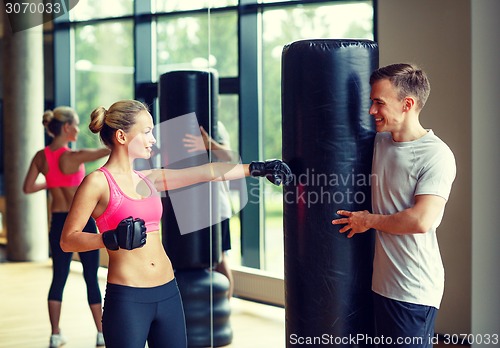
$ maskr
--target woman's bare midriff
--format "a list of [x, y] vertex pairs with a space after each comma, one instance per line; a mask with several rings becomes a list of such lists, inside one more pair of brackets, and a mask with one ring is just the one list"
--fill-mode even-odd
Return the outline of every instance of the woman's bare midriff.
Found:
[[174, 272], [170, 261], [162, 245], [159, 230], [152, 232], [148, 232], [146, 243], [143, 247], [131, 250], [120, 249], [116, 251], [108, 251], [109, 259], [107, 281], [109, 283], [134, 287], [152, 287], [162, 285], [170, 281], [174, 278]]

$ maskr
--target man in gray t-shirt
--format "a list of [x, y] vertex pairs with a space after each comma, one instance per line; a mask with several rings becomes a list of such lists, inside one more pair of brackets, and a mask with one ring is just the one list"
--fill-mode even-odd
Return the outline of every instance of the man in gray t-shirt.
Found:
[[430, 93], [430, 85], [425, 73], [416, 66], [407, 64], [394, 64], [375, 70], [370, 79], [372, 104], [369, 112], [375, 119], [377, 134], [375, 139], [372, 172], [372, 213], [365, 211], [352, 212], [343, 210], [337, 212], [342, 218], [332, 220], [332, 224], [346, 224], [338, 231], [347, 233], [350, 238], [371, 228], [376, 230], [375, 253], [373, 267], [372, 289], [374, 293], [374, 304], [377, 338], [385, 337], [382, 345], [392, 345], [408, 347], [432, 347], [435, 317], [442, 298], [444, 287], [444, 271], [435, 230], [440, 224], [456, 173], [455, 157], [449, 147], [430, 130], [425, 129], [419, 122], [419, 115]]

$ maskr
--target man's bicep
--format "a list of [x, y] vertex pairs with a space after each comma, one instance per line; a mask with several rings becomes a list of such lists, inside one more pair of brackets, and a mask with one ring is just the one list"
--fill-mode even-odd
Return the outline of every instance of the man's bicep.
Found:
[[446, 199], [438, 195], [426, 194], [415, 196], [415, 204], [413, 208], [418, 215], [423, 224], [424, 224], [430, 228], [442, 213], [444, 209], [446, 203]]

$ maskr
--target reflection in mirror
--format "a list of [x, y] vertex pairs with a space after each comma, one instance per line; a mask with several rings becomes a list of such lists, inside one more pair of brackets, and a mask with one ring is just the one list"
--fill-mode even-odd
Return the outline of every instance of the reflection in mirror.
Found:
[[[164, 124], [165, 118], [174, 120], [183, 117], [182, 113], [195, 113], [199, 124], [203, 125], [203, 130], [192, 131], [191, 137], [204, 135], [206, 143], [203, 151], [209, 155], [212, 162], [216, 160], [212, 147], [216, 141], [229, 143], [229, 139], [223, 140], [218, 131], [218, 119], [219, 109], [222, 104], [218, 91], [218, 78], [221, 70], [228, 74], [236, 75], [237, 69], [237, 22], [235, 13], [212, 14], [208, 7], [206, 13], [200, 12], [162, 17], [157, 18], [156, 29], [157, 67], [160, 95], [160, 119]], [[171, 192], [164, 200], [164, 211], [163, 226], [166, 230], [164, 236], [165, 247], [176, 271], [176, 277], [183, 300], [189, 346], [223, 346], [232, 342], [232, 331], [229, 320], [230, 310], [228, 295], [230, 283], [223, 273], [214, 271], [221, 263], [221, 240], [220, 203], [222, 183], [215, 183], [209, 186], [210, 199], [197, 193], [191, 205], [184, 208], [180, 215], [190, 214], [190, 221], [197, 221], [199, 216], [208, 212], [207, 216], [210, 220], [208, 227], [186, 234], [178, 233], [181, 223], [179, 212], [176, 208], [178, 194], [184, 195], [187, 191]], [[196, 2], [167, 2], [175, 11], [192, 9]], [[224, 44], [214, 47], [211, 38], [214, 34], [225, 39]], [[184, 131], [182, 135], [171, 134], [169, 138], [187, 137]], [[234, 98], [228, 100], [227, 110], [234, 104]], [[160, 135], [160, 147], [165, 144]], [[196, 209], [201, 203], [204, 208]], [[171, 217], [175, 210], [175, 220]], [[232, 46], [233, 53], [227, 48]]]
[[[147, 99], [156, 118], [159, 109], [157, 101], [157, 84], [160, 75], [170, 71], [213, 68], [218, 74], [220, 91], [217, 103], [217, 118], [225, 125], [232, 150], [240, 154], [245, 149], [246, 161], [268, 158], [281, 158], [281, 53], [284, 45], [294, 41], [310, 38], [360, 38], [373, 39], [373, 1], [200, 0], [81, 0], [71, 13], [71, 28], [74, 32], [74, 40], [71, 79], [74, 86], [74, 105], [84, 125], [92, 109], [99, 105], [109, 105], [120, 99]], [[258, 196], [252, 198], [264, 204], [264, 214], [246, 211], [246, 219], [262, 220], [263, 232], [248, 225], [243, 215], [235, 214], [230, 219], [231, 250], [229, 256], [231, 268], [251, 264], [256, 274], [269, 274], [282, 281], [284, 276], [282, 192], [280, 188], [264, 184]], [[82, 126], [77, 147], [99, 147], [99, 140]], [[258, 139], [258, 151], [248, 153], [248, 137], [244, 137], [246, 144], [241, 144], [242, 134], [249, 132], [249, 127], [263, 133], [252, 134], [250, 139]], [[232, 211], [239, 211], [242, 203], [238, 187], [229, 184]], [[250, 298], [264, 302], [262, 294], [269, 289], [259, 278], [259, 286], [249, 290], [259, 293], [244, 293]], [[150, 27], [152, 40], [143, 39], [135, 30], [138, 23]], [[135, 16], [134, 9], [139, 3], [147, 15]], [[250, 70], [241, 65], [240, 60], [253, 66]], [[257, 235], [261, 238], [243, 239], [244, 235]], [[92, 164], [86, 168], [90, 172], [100, 165]], [[151, 56], [140, 54], [141, 50], [150, 50]], [[138, 79], [138, 70], [148, 71]], [[241, 4], [248, 5], [243, 12], [239, 9]], [[260, 255], [260, 259], [249, 261], [254, 255]], [[64, 31], [63, 26], [55, 27], [55, 31]], [[139, 47], [139, 52], [134, 58], [134, 51]], [[248, 105], [255, 106], [249, 113]]]

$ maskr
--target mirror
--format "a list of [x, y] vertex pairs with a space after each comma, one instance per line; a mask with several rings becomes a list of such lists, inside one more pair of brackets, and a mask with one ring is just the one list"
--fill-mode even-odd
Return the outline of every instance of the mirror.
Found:
[[[101, 146], [98, 139], [84, 125], [88, 123], [88, 116], [95, 107], [101, 105], [108, 107], [117, 100], [138, 98], [147, 102], [158, 124], [161, 104], [157, 101], [159, 77], [169, 71], [214, 69], [218, 75], [217, 119], [222, 122], [227, 132], [224, 142], [230, 144], [232, 151], [247, 162], [258, 159], [281, 158], [281, 115], [280, 74], [281, 52], [284, 45], [293, 41], [311, 37], [320, 38], [328, 37], [373, 39], [373, 1], [339, 1], [177, 0], [80, 0], [70, 13], [72, 24], [61, 22], [47, 36], [71, 29], [70, 68], [54, 66], [58, 76], [67, 75], [62, 80], [69, 81], [70, 86], [59, 81], [48, 89], [47, 101], [60, 103], [58, 89], [69, 89], [72, 94], [70, 99], [63, 102], [74, 106], [80, 116], [82, 128], [76, 148]], [[252, 278], [261, 271], [274, 280], [283, 280], [283, 258], [282, 189], [249, 178], [246, 201], [241, 188], [231, 183], [226, 189], [229, 194], [229, 210], [233, 215], [229, 221], [231, 241], [230, 266], [253, 268]], [[259, 285], [253, 289], [245, 288], [244, 296], [283, 306], [283, 293], [272, 294], [269, 287], [259, 280]], [[87, 174], [101, 166], [101, 162], [87, 165]], [[212, 133], [213, 127], [208, 127], [210, 136], [219, 141], [221, 135]], [[246, 210], [244, 216], [238, 213], [244, 206]], [[216, 126], [219, 134], [222, 127]]]

